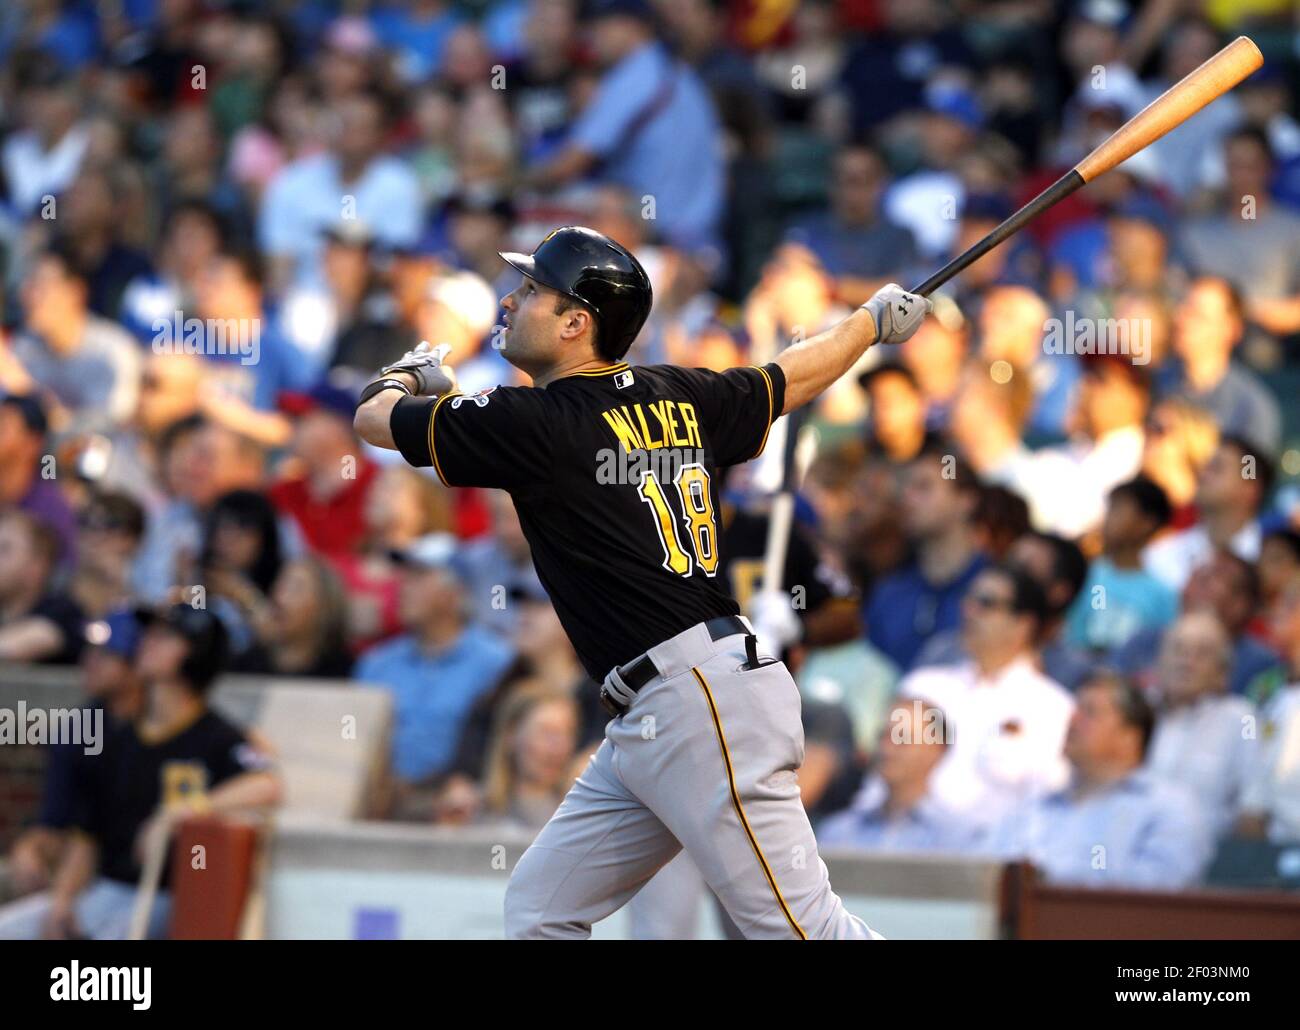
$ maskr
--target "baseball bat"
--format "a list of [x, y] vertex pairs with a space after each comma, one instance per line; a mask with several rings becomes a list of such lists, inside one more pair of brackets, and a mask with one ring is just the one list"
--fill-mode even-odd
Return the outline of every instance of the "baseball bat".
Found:
[[815, 453], [816, 445], [815, 437], [810, 437], [811, 428], [806, 425], [807, 408], [803, 407], [786, 416], [787, 422], [782, 487], [772, 500], [765, 548], [761, 588], [765, 591], [782, 590], [786, 560], [795, 506], [795, 495]]
[[1055, 204], [1171, 131], [1260, 68], [1264, 58], [1253, 41], [1242, 35], [1191, 72], [1123, 125], [1057, 181], [1021, 208], [979, 241], [910, 292], [927, 296]]

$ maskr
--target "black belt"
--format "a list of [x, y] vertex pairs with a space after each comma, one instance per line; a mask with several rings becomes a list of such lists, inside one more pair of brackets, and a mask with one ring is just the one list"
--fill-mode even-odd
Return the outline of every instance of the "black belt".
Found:
[[[632, 692], [637, 692], [658, 675], [659, 671], [647, 653], [618, 669], [619, 676]], [[709, 620], [702, 624], [714, 642], [743, 633], [752, 638], [749, 628], [738, 616], [725, 616]], [[609, 714], [616, 717], [624, 714], [627, 708], [609, 695], [602, 685], [599, 698], [602, 705]], [[747, 641], [747, 652], [752, 650]]]

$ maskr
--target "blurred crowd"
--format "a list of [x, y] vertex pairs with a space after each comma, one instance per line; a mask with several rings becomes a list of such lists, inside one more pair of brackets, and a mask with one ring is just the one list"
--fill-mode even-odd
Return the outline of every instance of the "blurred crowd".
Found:
[[[350, 681], [393, 697], [392, 819], [541, 827], [602, 735], [605, 717], [540, 585], [506, 494], [453, 488], [358, 441], [351, 424], [358, 389], [377, 369], [421, 340], [447, 343], [464, 389], [525, 382], [497, 346], [498, 301], [517, 281], [498, 250], [530, 250], [555, 225], [588, 224], [633, 249], [654, 281], [655, 309], [628, 359], [718, 368], [753, 363], [834, 324], [889, 280], [910, 287], [977, 240], [1158, 95], [1243, 31], [1265, 51], [1264, 69], [1163, 139], [1056, 207], [945, 286], [917, 336], [890, 353], [875, 348], [814, 407], [820, 447], [803, 486], [781, 596], [759, 591], [769, 497], [788, 442], [774, 430], [765, 456], [729, 476], [722, 516], [725, 575], [767, 642], [781, 648], [805, 695], [804, 798], [826, 847], [1024, 856], [1065, 882], [1171, 887], [1199, 883], [1223, 839], [1300, 840], [1300, 429], [1288, 398], [1300, 382], [1300, 18], [1285, 0], [802, 0], [411, 0], [407, 1], [33, 0], [0, 11], [0, 214], [0, 662], [82, 663], [87, 689], [125, 735], [113, 761], [136, 771], [178, 742], [239, 800], [274, 798], [256, 745], [230, 726], [188, 736], [215, 670]], [[98, 872], [116, 883], [139, 873], [128, 842], [164, 801], [160, 793], [119, 814], [72, 770], [10, 860], [25, 889], [51, 886], [66, 826], [89, 827], [118, 863]]]

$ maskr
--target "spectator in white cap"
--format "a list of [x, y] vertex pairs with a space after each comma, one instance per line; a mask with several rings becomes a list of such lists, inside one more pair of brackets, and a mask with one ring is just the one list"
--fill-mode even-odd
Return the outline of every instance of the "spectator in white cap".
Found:
[[426, 297], [417, 314], [417, 325], [421, 338], [435, 345], [445, 343], [451, 346], [450, 360], [456, 364], [458, 382], [464, 392], [471, 393], [512, 381], [513, 372], [494, 344], [493, 329], [496, 324], [499, 307], [497, 297], [482, 276], [466, 271], [450, 271], [431, 279]]

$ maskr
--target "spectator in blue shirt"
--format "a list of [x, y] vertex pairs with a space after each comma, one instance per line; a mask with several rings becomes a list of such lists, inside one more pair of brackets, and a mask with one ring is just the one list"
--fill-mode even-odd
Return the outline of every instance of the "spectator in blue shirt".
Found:
[[[325, 363], [319, 355], [301, 353], [282, 333], [273, 308], [266, 304], [263, 292], [263, 266], [254, 251], [228, 247], [209, 261], [199, 280], [194, 317], [186, 313], [179, 332], [175, 320], [159, 319], [151, 345], [155, 352], [201, 353], [208, 365], [205, 375], [211, 405], [219, 399], [239, 406], [227, 421], [238, 422], [242, 431], [268, 444], [284, 442], [260, 424], [276, 407], [281, 391], [304, 391], [313, 386]], [[252, 409], [243, 420], [233, 415], [244, 408]]]
[[[1039, 664], [1048, 677], [1073, 692], [1093, 673], [1095, 664], [1090, 655], [1066, 639], [1063, 630], [1066, 613], [1079, 595], [1087, 572], [1086, 559], [1077, 544], [1056, 534], [1026, 530], [1007, 548], [1006, 561], [1028, 573], [1042, 588], [1048, 603], [1047, 619], [1041, 629], [1037, 644]], [[930, 639], [915, 660], [914, 667], [958, 664], [969, 659], [962, 633], [955, 630], [937, 634]]]
[[271, 262], [271, 283], [278, 292], [295, 279], [310, 286], [322, 284], [320, 261], [325, 229], [335, 227], [341, 218], [355, 218], [372, 227], [380, 244], [396, 248], [416, 243], [424, 217], [418, 176], [405, 162], [382, 152], [388, 121], [386, 106], [377, 93], [359, 92], [336, 102], [332, 149], [304, 157], [283, 168], [270, 183], [263, 198], [259, 214], [258, 243]]
[[1213, 853], [1213, 837], [1208, 823], [1188, 792], [1177, 783], [1159, 780], [1141, 767], [1155, 726], [1155, 715], [1139, 689], [1120, 677], [1107, 673], [1096, 676], [1076, 693], [1076, 707], [1066, 739], [1065, 752], [1074, 776], [1069, 787], [1013, 813], [991, 832], [984, 849], [1004, 859], [1023, 858], [1034, 864], [1051, 881], [1091, 887], [1182, 888], [1198, 882]]
[[880, 210], [880, 201], [889, 174], [883, 158], [874, 147], [856, 143], [842, 148], [835, 157], [829, 209], [797, 218], [788, 229], [786, 239], [806, 246], [816, 255], [828, 274], [837, 280], [837, 294], [847, 305], [861, 305], [886, 281], [900, 280], [918, 258], [912, 232], [888, 219]]
[[1102, 527], [1102, 554], [1090, 565], [1083, 589], [1075, 600], [1067, 617], [1066, 636], [1072, 644], [1094, 650], [1110, 650], [1123, 645], [1143, 628], [1165, 628], [1177, 615], [1178, 599], [1174, 591], [1144, 569], [1141, 562], [1142, 549], [1171, 518], [1171, 506], [1162, 489], [1146, 476], [1139, 476], [1112, 489]]
[[560, 152], [528, 173], [531, 184], [542, 187], [558, 186], [590, 176], [622, 186], [644, 204], [653, 199], [654, 223], [665, 240], [688, 249], [712, 241], [723, 209], [724, 173], [721, 132], [710, 96], [694, 71], [679, 61], [656, 39], [651, 8], [645, 0], [601, 0], [592, 7], [592, 43], [604, 71], [591, 102], [583, 109]]
[[423, 536], [394, 557], [401, 565], [399, 616], [406, 633], [363, 654], [352, 674], [359, 682], [390, 691], [396, 709], [391, 763], [402, 785], [412, 786], [443, 774], [453, 760], [460, 733], [474, 702], [494, 687], [515, 658], [511, 646], [494, 633], [466, 621], [466, 600], [459, 575], [453, 566], [457, 543], [450, 534], [438, 533]]
[[961, 620], [961, 597], [987, 561], [978, 548], [972, 518], [979, 499], [979, 485], [974, 473], [939, 441], [929, 442], [906, 470], [901, 503], [905, 532], [917, 550], [915, 560], [881, 580], [871, 595], [865, 613], [867, 638], [901, 669], [910, 670], [925, 642], [937, 633], [957, 628]]
[[929, 791], [931, 773], [947, 752], [948, 741], [940, 710], [916, 699], [895, 701], [879, 740], [873, 773], [848, 809], [826, 819], [818, 828], [819, 845], [826, 848], [844, 847], [879, 852], [960, 852], [969, 848], [978, 831], [964, 816], [941, 804]]
[[423, 81], [438, 73], [441, 67], [448, 38], [462, 20], [451, 4], [441, 0], [419, 0], [411, 4], [380, 4], [370, 15], [370, 20], [378, 39], [396, 58], [398, 72], [409, 82]]

